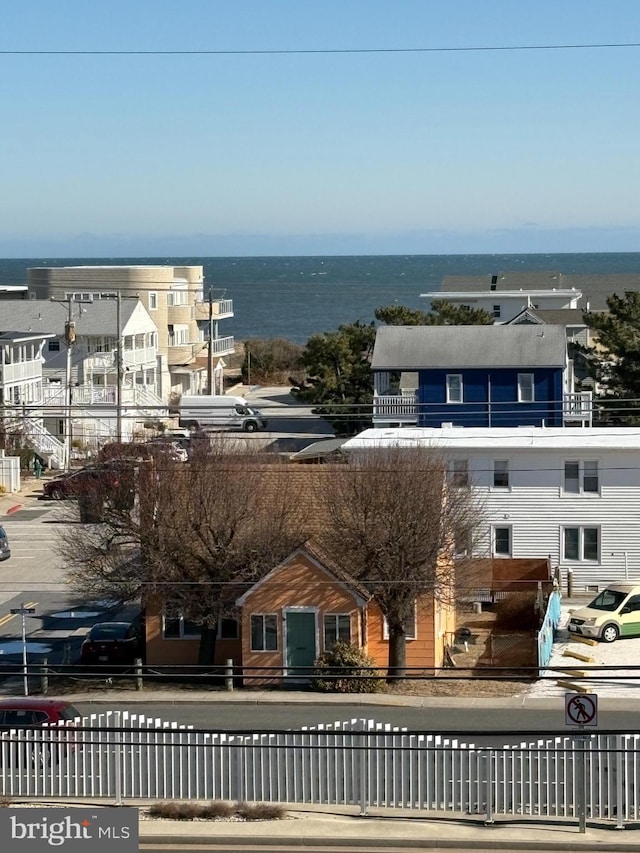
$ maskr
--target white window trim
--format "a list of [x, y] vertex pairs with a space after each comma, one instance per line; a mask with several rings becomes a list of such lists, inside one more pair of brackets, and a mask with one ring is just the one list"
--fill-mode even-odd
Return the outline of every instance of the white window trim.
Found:
[[[584, 459], [570, 458], [562, 459], [561, 480], [560, 488], [562, 495], [568, 498], [583, 497], [587, 499], [601, 497], [602, 485], [602, 475], [601, 460], [593, 458]], [[585, 491], [584, 486], [584, 465], [587, 463], [595, 463], [597, 467], [598, 483], [598, 487], [597, 491]], [[578, 465], [578, 491], [575, 492], [566, 490], [565, 485], [566, 481], [565, 466], [571, 463]]]
[[[503, 458], [492, 459], [490, 489], [495, 491], [502, 492], [512, 491], [512, 474], [511, 459], [502, 457]], [[507, 472], [508, 486], [495, 486], [495, 467], [496, 463], [501, 463], [503, 462], [507, 464]]]
[[[347, 612], [325, 612], [322, 616], [322, 635], [323, 649], [327, 651], [325, 619], [329, 617], [336, 620], [340, 617], [345, 617], [349, 623], [349, 638], [347, 642], [351, 643], [352, 631], [351, 614]], [[338, 637], [336, 642], [340, 641]], [[337, 627], [337, 621], [336, 623], [336, 629]], [[338, 631], [336, 631], [337, 635]]]
[[[596, 524], [584, 524], [580, 525], [567, 523], [562, 526], [561, 533], [561, 551], [563, 563], [578, 564], [586, 563], [590, 565], [600, 564], [602, 556], [602, 535], [601, 526]], [[584, 558], [584, 531], [588, 529], [597, 531], [598, 541], [598, 553], [596, 559]], [[576, 558], [565, 557], [566, 551], [565, 543], [566, 531], [570, 529], [577, 529], [579, 534], [579, 540], [578, 544], [579, 550], [579, 556]]]
[[[453, 374], [446, 374], [446, 400], [447, 404], [462, 404], [464, 401], [464, 387], [463, 374], [459, 373]], [[454, 377], [459, 379], [460, 387], [460, 399], [452, 399], [450, 392], [450, 379], [454, 378]]]
[[[498, 558], [512, 558], [513, 554], [513, 526], [510, 524], [494, 524], [491, 529], [491, 556]], [[505, 554], [505, 553], [496, 553], [496, 533], [498, 529], [505, 529], [509, 530], [509, 552]]]
[[[199, 640], [200, 638], [200, 632], [196, 633], [184, 633], [184, 618], [182, 614], [178, 616], [168, 616], [163, 613], [162, 620], [162, 639], [166, 641]], [[166, 619], [170, 619], [171, 621], [178, 620], [179, 624], [179, 636], [166, 636], [165, 631]]]
[[[535, 374], [531, 372], [517, 373], [517, 387], [518, 401], [519, 403], [530, 404], [535, 402]], [[531, 377], [531, 399], [523, 399], [522, 392], [521, 377], [526, 377]]]
[[[469, 459], [460, 457], [452, 460], [451, 459], [449, 471], [449, 480], [452, 487], [457, 488], [469, 488], [471, 483], [469, 467]], [[463, 471], [456, 471], [455, 467], [456, 463], [460, 464], [464, 464], [465, 470]], [[464, 476], [465, 483], [461, 483], [455, 482], [457, 478], [463, 478]]]
[[[150, 311], [154, 311], [158, 310], [158, 291], [149, 291], [148, 296], [148, 305]], [[155, 305], [152, 305], [152, 302], [155, 302]]]
[[[406, 641], [413, 641], [418, 639], [417, 622], [417, 599], [414, 603], [414, 620], [413, 633], [411, 636], [408, 632], [406, 635]], [[389, 641], [388, 623], [385, 615], [383, 613], [383, 640]]]
[[[278, 617], [277, 613], [271, 612], [259, 613], [251, 613], [249, 617], [249, 646], [252, 653], [260, 654], [280, 652], [280, 643]], [[260, 649], [255, 649], [253, 646], [253, 635], [251, 622], [254, 617], [260, 617], [264, 620], [265, 617], [274, 617], [276, 621], [276, 649], [271, 649], [264, 648]], [[263, 620], [263, 628], [262, 632], [263, 644], [266, 648], [266, 635], [265, 624]]]

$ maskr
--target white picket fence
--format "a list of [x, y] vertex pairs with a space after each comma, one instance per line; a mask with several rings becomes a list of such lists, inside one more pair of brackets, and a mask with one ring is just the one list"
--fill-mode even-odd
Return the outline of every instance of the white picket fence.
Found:
[[134, 799], [214, 799], [306, 804], [354, 805], [364, 814], [369, 807], [416, 809], [441, 812], [483, 814], [490, 821], [496, 815], [576, 818], [583, 797], [587, 818], [623, 822], [640, 818], [640, 734], [592, 735], [579, 742], [570, 735], [543, 739], [513, 747], [481, 747], [436, 735], [412, 733], [362, 718], [290, 732], [245, 734], [208, 732], [127, 712], [107, 712], [80, 719], [73, 727], [3, 732], [0, 736], [0, 797], [101, 798], [119, 801]]

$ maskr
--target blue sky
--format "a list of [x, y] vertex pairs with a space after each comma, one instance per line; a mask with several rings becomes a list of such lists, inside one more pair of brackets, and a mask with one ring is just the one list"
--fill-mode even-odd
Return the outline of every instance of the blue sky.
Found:
[[204, 255], [609, 251], [637, 251], [640, 244], [639, 138], [640, 48], [455, 52], [174, 55], [161, 56], [10, 54], [5, 51], [212, 51], [449, 48], [640, 42], [639, 0], [178, 0], [112, 0], [102, 4], [76, 0], [3, 0], [0, 34], [0, 151], [0, 256]]

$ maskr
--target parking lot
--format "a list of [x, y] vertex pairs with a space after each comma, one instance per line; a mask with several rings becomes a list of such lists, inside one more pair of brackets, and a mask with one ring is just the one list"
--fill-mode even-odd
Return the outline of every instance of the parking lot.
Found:
[[[588, 686], [598, 696], [613, 698], [628, 698], [640, 689], [640, 668], [635, 672], [624, 667], [640, 666], [640, 637], [620, 639], [613, 643], [599, 642], [593, 646], [578, 642], [574, 637], [569, 635], [565, 627], [570, 616], [570, 609], [577, 609], [581, 604], [564, 604], [562, 608], [562, 619], [550, 663], [552, 667], [610, 666], [617, 668], [601, 675], [589, 674], [582, 680], [574, 678], [568, 674], [545, 672], [544, 675], [555, 675], [550, 679], [542, 679], [535, 683], [528, 692], [528, 696], [551, 697], [561, 697], [567, 692], [567, 688], [556, 685], [555, 677]], [[593, 664], [583, 663], [577, 659], [565, 656], [564, 652], [569, 650], [592, 657]]]

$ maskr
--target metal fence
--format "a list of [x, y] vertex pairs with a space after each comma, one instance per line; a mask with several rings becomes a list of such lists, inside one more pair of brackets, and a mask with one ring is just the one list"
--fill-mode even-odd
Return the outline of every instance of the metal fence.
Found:
[[510, 747], [481, 747], [449, 737], [409, 731], [361, 719], [287, 732], [235, 733], [206, 731], [126, 712], [107, 712], [80, 719], [73, 727], [3, 732], [0, 738], [0, 795], [5, 797], [72, 798], [105, 798], [119, 803], [126, 799], [206, 799], [355, 806], [364, 814], [369, 807], [415, 809], [438, 812], [480, 814], [489, 822], [497, 815], [603, 819], [621, 825], [640, 816], [640, 734], [560, 735]]

